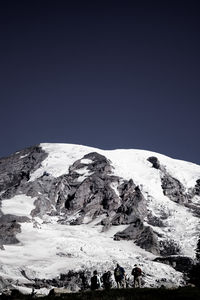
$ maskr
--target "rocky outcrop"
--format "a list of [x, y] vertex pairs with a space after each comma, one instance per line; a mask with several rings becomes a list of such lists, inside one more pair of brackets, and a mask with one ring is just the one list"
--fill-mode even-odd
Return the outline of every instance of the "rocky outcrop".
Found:
[[156, 169], [160, 172], [161, 183], [162, 191], [163, 189], [163, 194], [169, 198], [171, 200], [177, 203], [184, 205], [188, 203], [188, 200], [192, 197], [188, 193], [187, 194], [183, 185], [180, 181], [169, 174], [165, 168], [165, 167], [160, 164], [159, 160], [155, 157], [150, 157], [147, 159], [151, 164], [152, 162], [152, 167]]
[[19, 242], [16, 237], [16, 234], [20, 232], [21, 232], [20, 224], [19, 224], [14, 220], [10, 222], [0, 222], [0, 245], [15, 244]]
[[163, 263], [167, 264], [171, 266], [176, 270], [182, 272], [188, 272], [192, 267], [194, 263], [194, 262], [190, 257], [182, 256], [167, 256], [163, 257], [157, 257], [154, 261]]
[[[117, 184], [120, 180], [118, 177], [111, 175], [111, 167], [110, 163], [106, 158], [101, 155], [97, 153], [90, 153], [86, 155], [81, 159], [75, 162], [69, 169], [69, 173], [66, 177], [67, 183], [65, 191], [60, 192], [57, 201], [57, 207], [62, 207], [62, 212], [64, 212], [66, 217], [66, 222], [68, 216], [74, 214], [78, 211], [78, 217], [73, 219], [73, 224], [80, 224], [83, 220], [86, 215], [91, 219], [92, 219], [99, 215], [104, 214], [109, 214], [109, 212], [117, 209], [119, 205], [119, 198], [116, 193], [112, 188], [112, 184]], [[87, 176], [81, 179], [82, 170], [85, 170], [86, 168]]]
[[126, 224], [130, 224], [135, 222], [138, 218], [144, 219], [144, 218], [147, 214], [146, 201], [139, 187], [135, 185], [132, 179], [130, 180], [125, 182], [119, 186], [120, 196], [121, 200], [122, 198], [121, 204], [118, 209], [117, 212], [116, 216], [114, 217], [112, 221], [112, 225]]
[[194, 188], [194, 195], [200, 196], [200, 180], [199, 178], [196, 182], [196, 184]]
[[150, 157], [146, 160], [149, 161], [151, 164], [152, 162], [152, 167], [159, 170], [160, 168], [161, 170], [161, 166], [159, 160], [158, 161], [157, 157], [151, 156], [153, 157]]
[[[90, 286], [90, 280], [92, 275], [91, 271], [87, 270], [81, 270], [76, 272], [72, 270], [70, 270], [65, 274], [61, 274], [55, 278], [51, 279], [47, 279], [35, 278], [29, 279], [24, 271], [22, 271], [22, 275], [31, 282], [24, 285], [27, 287], [32, 287], [35, 289], [39, 289], [43, 288], [52, 289], [52, 287], [60, 288], [64, 288], [64, 289], [72, 292], [88, 289]], [[53, 292], [52, 290], [52, 294], [53, 296]]]
[[40, 167], [42, 161], [47, 157], [47, 153], [44, 152], [40, 146], [35, 146], [23, 150], [12, 155], [8, 157], [0, 159], [0, 192], [5, 191], [9, 194], [8, 191], [9, 189], [13, 189], [12, 190], [16, 188], [20, 185], [22, 181], [28, 181], [30, 177], [30, 173], [33, 172]]
[[188, 203], [188, 198], [189, 198], [185, 191], [185, 189], [181, 183], [181, 182], [174, 178], [170, 175], [167, 173], [166, 173], [161, 176], [161, 178], [163, 193], [164, 195], [170, 198], [170, 200], [171, 200], [180, 204], [184, 204]]
[[160, 241], [160, 254], [164, 256], [175, 255], [179, 255], [181, 250], [179, 244], [173, 239], [162, 239], [164, 240]]
[[[162, 216], [158, 217], [153, 214], [153, 213], [149, 211], [147, 215], [148, 224], [152, 226], [161, 227], [165, 227], [165, 225], [162, 219]], [[163, 219], [166, 217], [164, 216], [163, 216], [164, 218]]]
[[16, 239], [16, 234], [21, 232], [21, 225], [18, 223], [29, 222], [30, 222], [30, 219], [28, 217], [9, 215], [11, 214], [6, 214], [8, 215], [2, 215], [0, 218], [0, 249], [3, 250], [5, 250], [4, 249], [3, 245], [14, 244], [18, 243], [19, 242], [17, 238]]
[[116, 234], [115, 233], [114, 239], [117, 240], [125, 239], [128, 240], [134, 240], [137, 245], [146, 250], [156, 255], [160, 254], [159, 243], [156, 235], [153, 231], [151, 227], [147, 226], [144, 226], [140, 219], [137, 219], [134, 223], [129, 226], [123, 231]]

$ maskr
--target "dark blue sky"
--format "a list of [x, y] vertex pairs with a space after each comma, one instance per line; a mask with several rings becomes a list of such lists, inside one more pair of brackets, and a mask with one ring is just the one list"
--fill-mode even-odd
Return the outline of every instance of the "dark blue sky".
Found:
[[176, 158], [190, 161], [200, 164], [200, 140], [199, 136], [200, 120], [200, 1], [84, 1], [39, 1], [19, 1], [1, 1], [0, 14], [0, 87], [1, 113], [0, 117], [1, 139], [0, 156], [5, 156], [25, 147], [43, 142], [58, 142], [82, 144], [106, 149], [125, 148], [135, 148], [155, 151]]

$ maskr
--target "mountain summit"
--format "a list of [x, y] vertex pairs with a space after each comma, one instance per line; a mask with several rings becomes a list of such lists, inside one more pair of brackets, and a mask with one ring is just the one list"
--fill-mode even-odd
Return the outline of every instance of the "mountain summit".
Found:
[[131, 270], [135, 263], [140, 265], [145, 275], [143, 281], [144, 286], [177, 286], [185, 284], [184, 272], [186, 267], [195, 259], [195, 251], [199, 237], [200, 222], [200, 166], [191, 163], [173, 159], [160, 154], [141, 150], [113, 150], [107, 151], [84, 146], [68, 144], [42, 144], [19, 151], [6, 158], [0, 159], [0, 266], [0, 290], [16, 287], [22, 291], [29, 292], [33, 286], [44, 293], [54, 286], [65, 286], [71, 290], [77, 290], [81, 284], [81, 272], [85, 271], [88, 275], [96, 269], [100, 272], [113, 269], [119, 262], [125, 269], [127, 274], [131, 275]]

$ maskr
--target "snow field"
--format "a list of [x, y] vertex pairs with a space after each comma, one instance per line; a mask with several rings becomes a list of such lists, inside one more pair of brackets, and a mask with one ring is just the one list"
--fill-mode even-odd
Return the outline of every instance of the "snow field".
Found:
[[2, 266], [0, 275], [7, 278], [11, 277], [20, 282], [28, 282], [19, 272], [24, 269], [27, 277], [31, 279], [38, 278], [55, 278], [61, 273], [66, 273], [71, 270], [77, 271], [81, 269], [88, 269], [92, 271], [96, 269], [101, 273], [109, 268], [112, 272], [118, 262], [126, 269], [127, 274], [130, 276], [132, 268], [135, 263], [139, 263], [146, 275], [145, 281], [147, 286], [155, 285], [155, 279], [166, 278], [166, 281], [174, 285], [182, 282], [182, 274], [176, 271], [169, 266], [151, 261], [155, 256], [140, 248], [131, 241], [113, 241], [112, 236], [119, 230], [123, 230], [127, 226], [117, 226], [106, 232], [101, 232], [103, 227], [94, 225], [94, 223], [74, 226], [54, 224], [40, 224], [40, 228], [35, 228], [32, 223], [22, 223], [22, 232], [16, 236], [20, 240], [20, 244], [5, 246], [5, 251], [1, 251], [0, 256]]
[[4, 199], [2, 202], [1, 209], [4, 215], [5, 214], [12, 214], [18, 216], [26, 216], [30, 217], [30, 215], [31, 211], [35, 208], [34, 203], [34, 202], [36, 199], [36, 197], [32, 198], [32, 197], [21, 194], [22, 195], [17, 195], [10, 199]]

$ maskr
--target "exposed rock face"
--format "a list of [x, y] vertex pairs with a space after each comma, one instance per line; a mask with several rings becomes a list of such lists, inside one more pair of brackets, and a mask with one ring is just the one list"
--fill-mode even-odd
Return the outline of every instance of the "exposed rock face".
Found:
[[180, 254], [180, 248], [178, 244], [175, 240], [171, 239], [167, 239], [163, 241], [160, 241], [160, 254], [164, 256], [175, 255], [176, 255]]
[[21, 232], [21, 226], [18, 222], [22, 223], [25, 222], [29, 222], [29, 218], [25, 217], [16, 216], [10, 215], [2, 215], [0, 218], [0, 246], [2, 250], [4, 249], [3, 245], [11, 244], [15, 244], [19, 242], [17, 238], [16, 239], [16, 234]]
[[[65, 208], [68, 213], [73, 212], [79, 210], [83, 218], [87, 214], [92, 218], [98, 215], [106, 212], [107, 213], [112, 210], [118, 207], [118, 198], [115, 192], [111, 187], [112, 184], [119, 181], [119, 178], [110, 175], [111, 173], [111, 167], [109, 162], [106, 158], [101, 155], [97, 153], [91, 153], [86, 155], [80, 160], [75, 162], [69, 170], [69, 188], [70, 192], [65, 200]], [[82, 168], [87, 168], [88, 172], [88, 177], [80, 183], [78, 175]], [[83, 160], [88, 161], [87, 166], [80, 161], [85, 161]]]
[[[192, 203], [191, 199], [195, 196], [200, 196], [200, 179], [197, 180], [195, 186], [186, 192], [185, 188], [181, 182], [177, 179], [172, 176], [167, 172], [165, 167], [160, 164], [159, 160], [155, 157], [149, 157], [147, 160], [152, 163], [152, 167], [156, 169], [160, 172], [161, 184], [161, 186], [163, 190], [163, 194], [169, 198], [172, 201], [185, 206], [191, 209], [196, 216], [200, 217], [200, 207], [198, 203], [194, 204]], [[150, 217], [149, 222], [149, 224], [155, 225], [151, 222], [155, 222], [155, 217], [154, 220]], [[169, 254], [172, 252], [168, 251], [166, 252]], [[174, 253], [174, 254], [178, 254], [178, 251]], [[160, 219], [159, 221], [160, 225], [158, 226], [161, 226]], [[158, 219], [157, 222], [158, 224]]]
[[183, 272], [188, 272], [190, 270], [194, 263], [192, 259], [188, 257], [178, 256], [166, 256], [164, 257], [157, 257], [155, 260], [155, 261], [160, 262], [167, 264], [171, 266], [178, 271]]
[[[39, 146], [34, 146], [36, 147], [31, 147], [14, 154], [9, 157], [0, 159], [0, 204], [2, 199], [8, 199], [12, 197], [18, 193], [24, 185], [29, 180], [30, 176], [30, 172], [32, 172], [38, 168], [43, 160], [48, 156]], [[20, 232], [20, 226], [19, 222], [27, 221], [27, 218], [8, 215], [4, 216], [0, 210], [0, 245], [19, 243], [15, 235]]]
[[171, 198], [169, 199], [180, 204], [187, 204], [190, 197], [190, 195], [185, 192], [185, 189], [181, 182], [172, 176], [166, 171], [165, 167], [160, 164], [159, 160], [155, 157], [149, 157], [147, 160], [152, 163], [152, 167], [159, 170], [161, 178], [161, 185], [163, 190], [163, 194], [168, 197]]
[[[35, 278], [31, 280], [35, 283], [30, 285], [30, 287], [34, 287], [36, 289], [45, 288], [50, 289], [53, 285], [53, 287], [62, 288], [64, 287], [65, 289], [70, 291], [75, 292], [79, 291], [80, 289], [83, 290], [88, 289], [90, 286], [90, 281], [92, 274], [89, 270], [88, 270], [77, 272], [71, 270], [64, 274], [60, 274], [60, 276], [56, 278], [50, 279], [43, 279]], [[24, 272], [22, 272], [24, 277], [28, 279], [28, 278]], [[29, 287], [29, 284], [26, 284], [27, 287]], [[52, 292], [53, 294], [53, 289]]]
[[180, 204], [186, 204], [188, 201], [188, 196], [185, 192], [185, 188], [183, 186], [179, 181], [168, 174], [166, 172], [161, 178], [163, 191], [164, 195], [170, 198], [170, 200], [171, 200]]
[[22, 181], [26, 181], [29, 180], [30, 176], [30, 172], [34, 172], [40, 165], [43, 160], [47, 157], [47, 153], [46, 153], [38, 146], [34, 146], [36, 147], [31, 147], [16, 153], [6, 158], [4, 158], [0, 159], [0, 192], [7, 190], [8, 195], [6, 197], [10, 194], [9, 193], [8, 189], [10, 188], [12, 190], [16, 188], [20, 185]]
[[144, 224], [139, 220], [141, 219], [137, 219], [134, 224], [132, 224], [122, 232], [118, 232], [114, 237], [115, 240], [125, 239], [128, 240], [134, 240], [138, 246], [156, 255], [160, 254], [159, 245], [159, 243], [155, 234], [152, 229], [152, 228], [142, 225]]
[[10, 244], [14, 244], [19, 242], [18, 241], [16, 237], [15, 238], [16, 234], [20, 232], [20, 224], [13, 220], [14, 221], [8, 222], [1, 222], [0, 225], [0, 245]]
[[153, 157], [149, 157], [147, 160], [151, 163], [152, 163], [152, 167], [156, 169], [160, 169], [161, 168], [159, 160], [155, 157], [151, 156]]
[[151, 228], [147, 226], [144, 226], [143, 221], [146, 216], [147, 216], [146, 201], [139, 188], [140, 187], [135, 186], [132, 180], [128, 181], [120, 186], [120, 194], [122, 199], [122, 203], [118, 209], [116, 214], [112, 220], [112, 225], [127, 224], [131, 224], [124, 231], [116, 233], [114, 237], [115, 240], [125, 239], [128, 240], [133, 240], [142, 248], [155, 254], [159, 254], [159, 244], [156, 236]]
[[135, 223], [135, 221], [140, 217], [142, 221], [143, 220], [147, 213], [145, 199], [141, 192], [141, 191], [137, 185], [136, 187], [132, 180], [128, 181], [126, 181], [120, 186], [119, 187], [120, 193], [120, 197], [122, 200], [122, 202], [117, 211], [117, 212], [116, 216], [112, 219], [112, 225], [127, 224]]
[[194, 188], [194, 194], [200, 196], [200, 180], [199, 178], [196, 182], [196, 184]]
[[149, 211], [147, 216], [148, 220], [148, 224], [153, 226], [160, 227], [165, 227], [164, 223], [161, 217], [160, 218], [154, 215], [150, 212]]
[[195, 205], [191, 200], [192, 198], [198, 196], [196, 197], [200, 196], [200, 180], [199, 178], [196, 182], [195, 187], [190, 189], [189, 194], [189, 200], [187, 204], [185, 205], [193, 211], [194, 215], [198, 216], [200, 219], [200, 203], [196, 202]]

